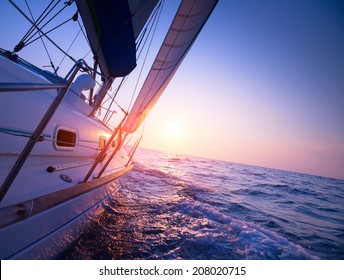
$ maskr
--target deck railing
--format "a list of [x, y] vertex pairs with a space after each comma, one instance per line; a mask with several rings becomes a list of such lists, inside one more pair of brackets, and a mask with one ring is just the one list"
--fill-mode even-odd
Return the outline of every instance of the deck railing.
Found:
[[51, 84], [31, 83], [0, 83], [0, 92], [10, 92], [17, 91], [15, 92], [22, 91], [33, 91], [55, 89], [62, 89], [66, 87], [66, 85], [62, 84]]
[[[85, 64], [84, 60], [79, 60], [73, 67], [67, 75], [64, 80], [63, 84], [57, 85], [51, 85], [58, 88], [58, 93], [57, 95], [44, 115], [21, 153], [3, 183], [0, 189], [0, 203], [4, 197], [30, 154], [35, 145], [39, 140], [44, 130], [51, 119], [60, 105], [63, 99], [69, 90], [78, 72]], [[32, 85], [25, 87], [18, 84], [13, 84], [15, 85], [9, 89], [20, 88], [28, 90], [32, 90]], [[5, 85], [3, 89], [7, 86]]]

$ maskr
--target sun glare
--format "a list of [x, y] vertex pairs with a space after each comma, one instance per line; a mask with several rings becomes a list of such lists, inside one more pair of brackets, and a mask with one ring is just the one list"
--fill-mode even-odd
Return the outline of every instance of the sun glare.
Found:
[[169, 124], [167, 128], [167, 132], [169, 137], [177, 138], [180, 137], [182, 130], [180, 124], [175, 122], [173, 122]]

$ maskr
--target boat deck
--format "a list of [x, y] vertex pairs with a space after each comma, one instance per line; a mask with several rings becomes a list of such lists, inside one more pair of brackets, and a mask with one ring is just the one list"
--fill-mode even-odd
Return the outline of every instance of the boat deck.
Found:
[[[2, 207], [16, 204], [45, 195], [59, 191], [64, 190], [73, 186], [80, 185], [93, 163], [95, 159], [94, 157], [66, 156], [53, 156], [33, 155], [28, 158], [0, 205]], [[124, 151], [119, 151], [109, 165], [106, 171], [101, 177], [105, 177], [125, 168], [129, 160]], [[0, 182], [4, 181], [18, 157], [17, 155], [9, 154], [0, 154]], [[104, 160], [97, 165], [88, 182], [93, 182], [93, 177], [97, 176], [106, 161]]]

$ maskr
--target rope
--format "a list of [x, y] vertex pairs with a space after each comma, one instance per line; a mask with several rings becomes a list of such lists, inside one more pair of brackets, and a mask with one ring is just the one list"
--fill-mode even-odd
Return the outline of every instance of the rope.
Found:
[[[81, 29], [80, 29], [77, 34], [74, 38], [72, 42], [66, 52], [68, 54], [71, 48], [74, 44], [81, 31]], [[65, 53], [58, 67], [59, 68], [63, 62], [66, 57], [66, 55]]]

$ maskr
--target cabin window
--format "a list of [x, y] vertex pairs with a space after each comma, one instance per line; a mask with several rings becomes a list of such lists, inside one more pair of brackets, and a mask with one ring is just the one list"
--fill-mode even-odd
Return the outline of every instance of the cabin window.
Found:
[[56, 134], [55, 149], [60, 150], [74, 150], [74, 149], [76, 145], [77, 138], [77, 134], [75, 130], [63, 128], [59, 128]]

